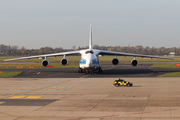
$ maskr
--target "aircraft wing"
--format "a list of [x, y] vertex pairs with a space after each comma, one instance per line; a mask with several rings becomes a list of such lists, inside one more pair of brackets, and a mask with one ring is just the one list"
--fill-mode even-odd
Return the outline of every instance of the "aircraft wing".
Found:
[[58, 56], [69, 55], [80, 55], [80, 51], [71, 51], [69, 52], [56, 53], [50, 54], [39, 55], [33, 56], [23, 57], [11, 59], [3, 60], [6, 61], [10, 61], [17, 60], [26, 59], [39, 58], [44, 58], [56, 56], [54, 57]]
[[110, 55], [123, 56], [127, 56], [140, 57], [144, 58], [144, 57], [153, 59], [152, 58], [166, 59], [172, 60], [176, 60], [177, 59], [169, 58], [154, 56], [147, 55], [137, 54], [128, 53], [118, 52], [108, 51], [104, 51], [100, 50], [99, 53], [99, 55]]

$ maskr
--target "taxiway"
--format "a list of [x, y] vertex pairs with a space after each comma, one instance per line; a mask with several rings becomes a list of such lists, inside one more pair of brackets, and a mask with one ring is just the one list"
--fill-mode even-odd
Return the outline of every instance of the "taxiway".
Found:
[[[170, 72], [180, 72], [180, 69], [159, 68], [151, 68], [152, 63], [142, 63], [135, 67], [134, 67], [128, 63], [122, 63], [118, 65], [115, 66], [110, 63], [104, 63], [101, 65], [104, 72], [100, 74], [96, 73], [94, 75], [90, 75], [86, 77], [89, 78], [105, 78], [110, 77], [108, 78], [114, 77], [118, 77], [116, 78], [123, 77], [156, 77], [156, 76]], [[43, 68], [41, 69], [0, 69], [0, 71], [22, 71], [22, 73], [17, 76], [14, 77], [16, 78], [78, 78], [86, 74], [84, 73], [78, 73], [78, 68]]]

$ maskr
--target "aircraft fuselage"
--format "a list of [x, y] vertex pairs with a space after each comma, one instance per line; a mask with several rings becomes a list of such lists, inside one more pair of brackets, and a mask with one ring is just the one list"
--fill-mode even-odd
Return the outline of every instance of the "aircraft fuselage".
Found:
[[92, 71], [96, 70], [100, 68], [99, 60], [97, 51], [92, 49], [93, 50], [89, 49], [87, 50], [83, 50], [81, 54], [81, 59], [80, 60], [79, 67], [82, 69], [90, 69]]

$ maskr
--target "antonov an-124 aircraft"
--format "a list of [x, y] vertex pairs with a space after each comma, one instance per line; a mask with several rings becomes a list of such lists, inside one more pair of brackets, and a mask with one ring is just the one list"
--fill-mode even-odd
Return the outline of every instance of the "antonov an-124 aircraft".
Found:
[[114, 55], [115, 57], [112, 61], [113, 66], [114, 65], [116, 65], [120, 62], [119, 61], [116, 57], [116, 56], [133, 56], [134, 58], [131, 62], [132, 66], [137, 66], [138, 64], [138, 60], [137, 62], [136, 57], [142, 57], [153, 58], [166, 59], [170, 59], [172, 58], [167, 58], [155, 56], [144, 55], [140, 54], [133, 54], [129, 53], [115, 52], [111, 51], [97, 50], [92, 48], [92, 28], [90, 24], [90, 28], [89, 45], [89, 49], [82, 50], [76, 51], [64, 52], [60, 53], [48, 54], [33, 56], [24, 57], [11, 59], [4, 60], [4, 61], [8, 61], [24, 59], [39, 58], [44, 58], [44, 60], [42, 62], [42, 66], [47, 67], [48, 67], [49, 63], [49, 60], [48, 62], [47, 57], [58, 56], [64, 56], [62, 60], [61, 59], [61, 63], [62, 65], [66, 65], [68, 64], [68, 60], [64, 57], [67, 55], [81, 55], [81, 59], [80, 59], [78, 72], [85, 72], [85, 74], [90, 74], [88, 73], [94, 74], [92, 73], [97, 72], [101, 73], [102, 71], [101, 67], [99, 63], [99, 55]]

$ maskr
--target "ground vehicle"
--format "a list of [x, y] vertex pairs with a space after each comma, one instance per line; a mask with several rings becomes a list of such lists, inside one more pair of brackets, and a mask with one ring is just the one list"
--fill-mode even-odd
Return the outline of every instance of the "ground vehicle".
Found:
[[113, 85], [117, 86], [115, 87], [122, 86], [128, 86], [129, 87], [133, 85], [133, 83], [131, 82], [126, 81], [122, 79], [117, 79], [119, 80], [115, 80]]

